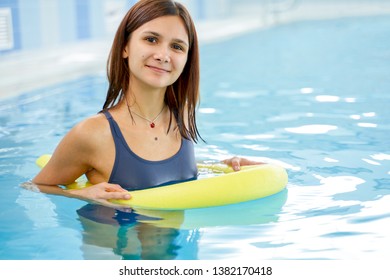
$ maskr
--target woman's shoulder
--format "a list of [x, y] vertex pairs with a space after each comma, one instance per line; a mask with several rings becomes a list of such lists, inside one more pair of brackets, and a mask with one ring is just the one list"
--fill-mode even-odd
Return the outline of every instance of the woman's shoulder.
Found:
[[104, 114], [99, 113], [99, 114], [91, 116], [85, 119], [78, 123], [73, 127], [69, 133], [69, 136], [73, 138], [77, 141], [82, 145], [90, 146], [97, 142], [101, 142], [111, 136], [110, 131], [109, 124]]
[[81, 121], [74, 126], [73, 130], [80, 134], [85, 134], [93, 136], [93, 135], [100, 134], [105, 131], [106, 131], [109, 126], [106, 118], [103, 114], [99, 113], [99, 114], [94, 115], [87, 118]]

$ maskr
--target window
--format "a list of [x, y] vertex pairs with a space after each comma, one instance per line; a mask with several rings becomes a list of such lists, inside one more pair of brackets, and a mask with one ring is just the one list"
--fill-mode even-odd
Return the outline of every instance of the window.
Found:
[[14, 46], [13, 37], [12, 16], [11, 9], [9, 8], [0, 8], [0, 50], [8, 50], [13, 48]]

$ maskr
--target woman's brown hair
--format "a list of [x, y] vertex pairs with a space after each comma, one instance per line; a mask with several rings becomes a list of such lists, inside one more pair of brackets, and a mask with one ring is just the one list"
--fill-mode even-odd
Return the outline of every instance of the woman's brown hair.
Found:
[[[128, 67], [127, 60], [123, 58], [122, 53], [133, 31], [137, 29], [144, 24], [159, 17], [171, 15], [178, 16], [182, 19], [189, 37], [189, 48], [187, 61], [182, 73], [175, 83], [169, 86], [165, 94], [165, 102], [171, 113], [171, 120], [168, 127], [168, 132], [172, 122], [172, 113], [178, 124], [178, 128], [182, 137], [197, 142], [199, 134], [196, 123], [196, 116], [195, 111], [199, 101], [199, 52], [198, 41], [195, 27], [190, 15], [186, 8], [182, 4], [169, 0], [141, 0], [134, 5], [126, 14], [118, 28], [113, 43], [108, 59], [107, 68], [107, 73], [109, 85], [105, 102], [103, 106], [103, 111], [112, 107], [123, 98], [129, 87], [129, 78], [130, 72]], [[188, 109], [188, 126], [186, 128], [185, 113]]]

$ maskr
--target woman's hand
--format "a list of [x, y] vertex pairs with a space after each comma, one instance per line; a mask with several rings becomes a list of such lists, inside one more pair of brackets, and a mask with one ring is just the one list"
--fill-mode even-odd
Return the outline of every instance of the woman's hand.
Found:
[[100, 204], [106, 206], [116, 208], [121, 208], [121, 206], [110, 202], [109, 200], [114, 199], [127, 200], [131, 198], [131, 196], [128, 191], [116, 184], [112, 184], [104, 182], [92, 186], [81, 189], [65, 190], [70, 196], [81, 199]]
[[234, 171], [239, 171], [241, 168], [241, 166], [251, 165], [255, 165], [264, 164], [263, 162], [259, 162], [250, 160], [248, 159], [238, 157], [235, 157], [221, 161], [224, 163], [232, 167]]

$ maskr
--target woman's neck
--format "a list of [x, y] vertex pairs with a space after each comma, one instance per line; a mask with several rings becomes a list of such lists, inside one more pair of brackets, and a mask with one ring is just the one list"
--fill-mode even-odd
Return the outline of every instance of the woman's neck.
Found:
[[129, 88], [126, 94], [127, 101], [129, 106], [131, 110], [142, 115], [144, 117], [149, 119], [153, 119], [156, 115], [160, 113], [162, 109], [165, 105], [164, 103], [166, 88], [155, 88], [137, 87], [133, 86]]

